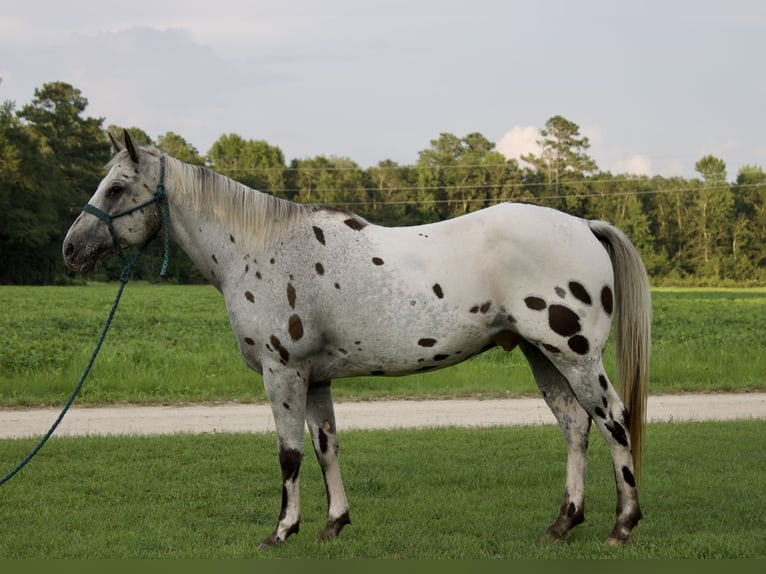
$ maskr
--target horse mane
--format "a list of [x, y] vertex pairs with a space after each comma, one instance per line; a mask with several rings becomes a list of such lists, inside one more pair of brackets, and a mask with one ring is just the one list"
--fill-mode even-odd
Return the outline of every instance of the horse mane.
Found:
[[[211, 216], [227, 228], [251, 248], [265, 248], [272, 244], [287, 230], [310, 213], [306, 206], [260, 192], [207, 168], [186, 163], [166, 155], [165, 187], [173, 198], [181, 201], [196, 213], [202, 216]], [[141, 149], [147, 153], [159, 158], [162, 154], [161, 150], [151, 147]]]

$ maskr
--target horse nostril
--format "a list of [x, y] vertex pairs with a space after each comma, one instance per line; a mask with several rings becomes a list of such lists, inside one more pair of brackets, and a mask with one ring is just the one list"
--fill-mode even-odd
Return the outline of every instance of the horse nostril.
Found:
[[65, 248], [65, 256], [69, 257], [70, 256], [74, 253], [75, 249], [72, 243], [68, 243]]

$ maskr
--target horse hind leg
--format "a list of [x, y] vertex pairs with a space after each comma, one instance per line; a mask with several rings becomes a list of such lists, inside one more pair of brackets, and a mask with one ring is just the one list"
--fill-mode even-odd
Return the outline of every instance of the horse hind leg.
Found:
[[631, 445], [629, 413], [605, 373], [600, 360], [591, 362], [587, 368], [583, 365], [568, 369], [566, 362], [557, 366], [565, 375], [575, 396], [582, 407], [591, 417], [609, 447], [613, 465], [617, 496], [616, 521], [612, 531], [607, 540], [610, 545], [621, 545], [628, 541], [632, 531], [642, 517], [640, 510]]
[[556, 418], [567, 447], [567, 467], [565, 489], [558, 517], [549, 527], [545, 534], [545, 538], [555, 541], [562, 541], [570, 530], [585, 520], [584, 502], [587, 467], [587, 455], [591, 418], [579, 404], [567, 381], [545, 355], [535, 346], [525, 341], [521, 341], [520, 346], [531, 367], [537, 384], [540, 389], [547, 404]]
[[318, 537], [321, 540], [337, 537], [343, 527], [350, 523], [349, 508], [342, 481], [338, 456], [339, 449], [331, 390], [331, 385], [328, 380], [310, 385], [308, 392], [306, 414], [306, 421], [317, 458], [324, 478], [328, 504], [328, 519], [325, 527]]

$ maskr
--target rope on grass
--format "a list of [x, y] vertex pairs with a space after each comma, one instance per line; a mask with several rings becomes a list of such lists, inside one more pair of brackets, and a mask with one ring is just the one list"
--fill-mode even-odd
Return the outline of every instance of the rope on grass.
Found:
[[164, 277], [167, 269], [169, 254], [169, 208], [165, 202], [164, 179], [164, 157], [162, 157], [160, 178], [155, 195], [152, 200], [133, 209], [113, 215], [108, 214], [88, 204], [85, 206], [84, 210], [97, 216], [106, 222], [119, 252], [123, 267], [120, 278], [120, 286], [94, 350], [77, 384], [57, 418], [48, 431], [24, 459], [12, 470], [0, 480], [0, 486], [6, 483], [24, 468], [42, 448], [58, 427], [79, 393], [93, 366], [102, 346], [110, 327], [124, 290], [129, 280], [133, 268], [156, 235], [149, 239], [129, 261], [123, 251], [118, 237], [112, 223], [113, 219], [125, 215], [155, 202], [159, 210], [164, 231], [164, 252], [163, 263], [160, 275]]

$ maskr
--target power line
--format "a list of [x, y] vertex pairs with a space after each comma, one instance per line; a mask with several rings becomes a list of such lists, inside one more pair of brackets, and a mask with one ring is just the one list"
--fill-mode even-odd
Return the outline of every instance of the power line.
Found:
[[[554, 182], [536, 182], [531, 183], [456, 185], [414, 186], [388, 187], [384, 188], [374, 187], [322, 188], [313, 188], [309, 190], [312, 194], [335, 193], [340, 192], [347, 193], [370, 192], [384, 191], [389, 192], [405, 192], [409, 191], [426, 192], [477, 191], [506, 190], [506, 191], [519, 190], [528, 191], [532, 188], [546, 187], [551, 188], [566, 186], [566, 182], [557, 186]], [[665, 189], [633, 190], [616, 190], [600, 192], [534, 195], [538, 199], [559, 199], [576, 197], [580, 198], [599, 197], [612, 197], [634, 195], [648, 195], [678, 193], [686, 193], [712, 191], [702, 186], [695, 187], [676, 187]], [[734, 193], [753, 188], [766, 187], [766, 183], [762, 184], [752, 184], [728, 185], [719, 189]], [[295, 195], [307, 190], [300, 188], [287, 188], [283, 189], [268, 190], [270, 194]], [[494, 198], [483, 197], [464, 199], [460, 198], [439, 200], [425, 200], [430, 201], [456, 202], [473, 201], [479, 202]], [[376, 201], [377, 204], [417, 203], [420, 201]], [[595, 182], [580, 182], [589, 187]], [[365, 205], [370, 202], [352, 202], [356, 204]], [[602, 183], [610, 183], [609, 180]]]

